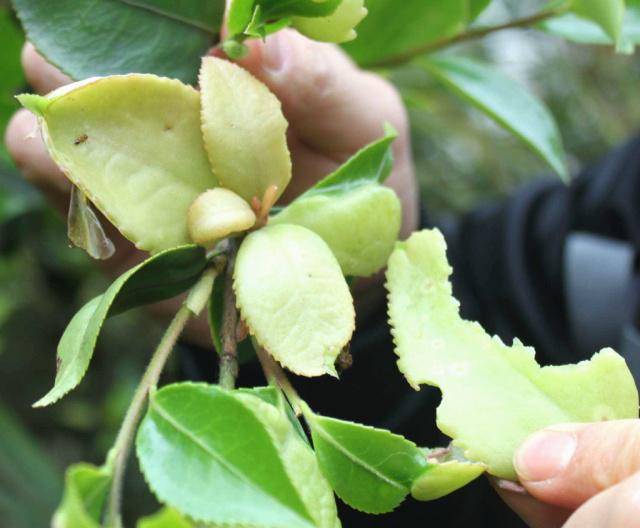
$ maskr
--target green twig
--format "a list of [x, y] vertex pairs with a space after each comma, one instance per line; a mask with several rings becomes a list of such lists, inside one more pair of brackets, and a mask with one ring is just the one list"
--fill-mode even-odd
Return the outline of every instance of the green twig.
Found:
[[477, 39], [482, 38], [492, 33], [507, 29], [524, 28], [530, 27], [538, 23], [565, 13], [569, 8], [565, 5], [550, 9], [531, 15], [493, 26], [472, 28], [464, 32], [416, 47], [398, 54], [381, 60], [371, 65], [370, 68], [385, 68], [401, 65], [421, 55], [437, 51], [446, 47], [456, 44]]
[[201, 291], [204, 287], [210, 289], [213, 283], [212, 278], [215, 274], [215, 270], [211, 269], [205, 272], [198, 283], [192, 288], [191, 292], [196, 292], [197, 296], [190, 295], [181, 307], [170, 324], [156, 349], [138, 386], [124, 419], [110, 454], [108, 464], [114, 470], [104, 524], [108, 528], [122, 528], [121, 508], [123, 484], [127, 461], [131, 450], [136, 430], [141, 419], [150, 390], [155, 388], [166, 363], [179, 337], [190, 318], [202, 309], [202, 304], [197, 302], [198, 297], [205, 298]]
[[237, 330], [238, 318], [235, 294], [233, 288], [233, 275], [238, 247], [237, 241], [230, 239], [225, 274], [221, 331], [221, 338], [222, 350], [220, 354], [219, 371], [219, 386], [224, 389], [231, 390], [235, 389], [235, 384], [238, 373], [237, 348], [237, 339], [236, 334]]

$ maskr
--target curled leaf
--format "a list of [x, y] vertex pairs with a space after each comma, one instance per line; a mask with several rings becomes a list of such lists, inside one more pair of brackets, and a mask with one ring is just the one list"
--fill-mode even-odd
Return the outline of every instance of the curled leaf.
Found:
[[453, 444], [463, 449], [465, 458], [486, 464], [490, 473], [502, 478], [514, 480], [517, 476], [511, 460], [516, 449], [532, 432], [557, 423], [588, 422], [606, 419], [636, 418], [638, 414], [638, 393], [632, 376], [623, 358], [610, 349], [603, 350], [591, 359], [575, 365], [540, 367], [535, 360], [534, 351], [516, 340], [511, 347], [506, 345], [498, 338], [489, 336], [479, 324], [463, 320], [459, 313], [459, 302], [453, 297], [449, 277], [452, 271], [446, 259], [446, 245], [440, 231], [417, 232], [405, 242], [398, 244], [390, 259], [387, 275], [389, 294], [389, 312], [400, 370], [414, 388], [427, 384], [439, 387], [442, 392], [442, 402], [437, 411], [438, 428], [453, 439]]
[[92, 258], [102, 260], [110, 258], [115, 253], [115, 248], [112, 241], [107, 237], [101, 224], [94, 212], [91, 209], [83, 193], [75, 185], [72, 186], [68, 216], [68, 237], [71, 243], [87, 252]]
[[367, 10], [364, 4], [364, 0], [343, 0], [337, 9], [329, 16], [316, 18], [302, 17], [293, 17], [293, 26], [301, 33], [315, 40], [326, 42], [341, 43], [347, 42], [353, 40], [357, 37], [356, 26], [367, 16]]
[[177, 81], [149, 75], [133, 74], [91, 79], [63, 87], [42, 98], [35, 96], [20, 96], [21, 102], [40, 116], [43, 136], [50, 154], [66, 175], [119, 230], [140, 249], [156, 252], [190, 242], [187, 230], [187, 210], [196, 197], [216, 184], [204, 148], [200, 127], [200, 97], [196, 90]]
[[350, 340], [355, 327], [355, 315], [352, 297], [337, 261], [322, 238], [304, 227], [283, 224], [266, 227], [252, 233], [243, 241], [237, 256], [234, 277], [234, 288], [242, 317], [257, 340], [273, 357], [292, 372], [306, 376], [319, 376], [327, 373], [335, 375], [334, 363], [339, 353]]
[[286, 139], [287, 122], [283, 116], [280, 103], [267, 87], [244, 69], [231, 62], [207, 56], [203, 61], [200, 76], [200, 85], [202, 92], [202, 129], [205, 145], [213, 170], [221, 185], [233, 191], [249, 202], [255, 197], [262, 199], [266, 190], [272, 186], [276, 186], [278, 196], [284, 191], [291, 178], [291, 161]]

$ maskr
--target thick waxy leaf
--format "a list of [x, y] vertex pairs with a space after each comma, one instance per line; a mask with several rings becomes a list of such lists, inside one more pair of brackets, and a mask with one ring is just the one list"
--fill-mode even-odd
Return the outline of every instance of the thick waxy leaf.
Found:
[[267, 87], [244, 69], [228, 61], [207, 56], [203, 61], [200, 76], [200, 84], [202, 92], [202, 129], [206, 148], [214, 171], [221, 185], [235, 192], [249, 202], [254, 196], [262, 199], [268, 187], [277, 186], [277, 197], [284, 191], [291, 178], [291, 161], [286, 139], [287, 123], [282, 113], [280, 102]]
[[241, 245], [235, 266], [234, 287], [242, 317], [257, 340], [274, 358], [291, 371], [304, 376], [318, 376], [328, 373], [335, 375], [334, 361], [343, 348], [350, 340], [356, 323], [352, 297], [337, 261], [324, 241], [312, 231], [299, 226], [283, 224], [266, 227], [250, 234]]
[[99, 220], [90, 207], [83, 193], [76, 186], [72, 186], [68, 217], [68, 237], [70, 242], [74, 245], [83, 249], [94, 259], [107, 259], [114, 255], [115, 249], [113, 242], [107, 237]]
[[303, 226], [313, 231], [322, 237], [336, 257], [345, 276], [369, 276], [384, 267], [398, 237], [401, 225], [401, 207], [399, 199], [391, 189], [377, 184], [368, 184], [335, 195], [319, 194], [301, 197], [288, 206], [271, 220], [270, 224], [294, 224]]
[[400, 370], [414, 388], [427, 384], [440, 387], [443, 395], [437, 414], [438, 427], [453, 440], [453, 444], [463, 449], [465, 458], [486, 464], [490, 473], [506, 479], [516, 479], [512, 458], [517, 447], [530, 433], [553, 424], [571, 422], [586, 422], [608, 419], [636, 418], [638, 414], [638, 393], [631, 375], [622, 357], [609, 349], [602, 350], [590, 360], [574, 365], [546, 367], [542, 368], [536, 363], [533, 349], [525, 347], [517, 339], [510, 348], [497, 338], [489, 336], [480, 325], [460, 318], [458, 301], [453, 298], [449, 277], [452, 271], [446, 259], [444, 239], [438, 231], [423, 231], [398, 244], [390, 259], [388, 272], [389, 310]]
[[362, 65], [369, 66], [388, 63], [412, 50], [418, 49], [429, 43], [453, 34], [462, 29], [467, 20], [468, 14], [467, 0], [402, 0], [367, 0], [368, 15], [357, 28], [358, 38], [345, 45], [345, 49]]
[[422, 62], [427, 71], [433, 75], [460, 96], [515, 135], [531, 148], [555, 170], [565, 181], [568, 177], [561, 137], [554, 119], [546, 107], [517, 83], [485, 65], [466, 58], [446, 56], [438, 56]]
[[74, 465], [67, 469], [64, 494], [60, 505], [54, 515], [52, 526], [56, 528], [99, 528], [102, 509], [111, 483], [111, 474], [105, 469], [82, 463]]
[[293, 20], [293, 25], [298, 31], [312, 39], [325, 42], [341, 43], [354, 40], [357, 36], [355, 28], [367, 15], [367, 10], [364, 6], [364, 0], [344, 0], [331, 16], [315, 18], [303, 17], [295, 17]]
[[197, 528], [192, 522], [188, 520], [177, 511], [171, 508], [164, 508], [155, 514], [139, 520], [137, 524], [137, 528]]
[[283, 407], [283, 402], [280, 397], [276, 405], [268, 403], [266, 399], [259, 394], [252, 395], [242, 394], [238, 396], [244, 404], [254, 412], [255, 416], [260, 419], [271, 436], [277, 448], [286, 471], [291, 481], [310, 514], [313, 520], [314, 526], [326, 528], [340, 528], [340, 523], [337, 517], [337, 511], [333, 491], [321, 471], [315, 454], [308, 443], [302, 439], [297, 429]]
[[477, 478], [485, 472], [486, 468], [483, 464], [454, 460], [450, 460], [442, 463], [430, 463], [424, 471], [413, 483], [411, 489], [411, 496], [417, 500], [424, 501], [435, 500], [445, 496], [465, 486]]
[[187, 230], [187, 210], [197, 196], [216, 184], [203, 145], [200, 128], [200, 108], [198, 92], [178, 81], [147, 75], [129, 75], [103, 78], [64, 87], [44, 98], [22, 97], [21, 101], [33, 111], [41, 115], [43, 136], [51, 155], [64, 172], [125, 236], [141, 249], [155, 252], [191, 242]]
[[278, 446], [262, 421], [268, 417], [259, 417], [243, 401], [243, 396], [202, 384], [181, 384], [165, 387], [151, 396], [148, 412], [139, 429], [136, 445], [141, 468], [151, 488], [160, 500], [196, 520], [224, 525], [296, 527], [309, 528], [316, 525], [288, 473]]
[[311, 429], [313, 442], [322, 471], [339, 497], [350, 506], [358, 510], [374, 514], [390, 512], [402, 502], [410, 491], [413, 482], [427, 467], [426, 459], [422, 451], [416, 445], [402, 437], [388, 431], [316, 415], [307, 410], [305, 416]]
[[625, 10], [625, 0], [574, 0], [572, 4], [572, 10], [578, 15], [594, 22], [600, 26], [603, 30], [614, 42], [618, 43], [621, 36]]
[[191, 84], [195, 81], [201, 57], [214, 42], [222, 22], [225, 1], [221, 0], [193, 1], [153, 0], [96, 0], [89, 4], [75, 0], [57, 0], [53, 10], [50, 3], [39, 0], [13, 0], [13, 4], [23, 24], [29, 39], [47, 59], [73, 78], [79, 80], [98, 75], [109, 75], [123, 73], [150, 73], [180, 79]]
[[85, 374], [91, 359], [102, 325], [107, 317], [118, 314], [135, 307], [156, 302], [176, 296], [185, 291], [195, 284], [207, 263], [204, 249], [194, 246], [186, 246], [161, 253], [133, 268], [118, 278], [103, 295], [95, 298], [85, 305], [72, 319], [60, 341], [57, 352], [57, 372], [55, 384], [51, 391], [34, 405], [38, 407], [53, 403], [77, 386]]

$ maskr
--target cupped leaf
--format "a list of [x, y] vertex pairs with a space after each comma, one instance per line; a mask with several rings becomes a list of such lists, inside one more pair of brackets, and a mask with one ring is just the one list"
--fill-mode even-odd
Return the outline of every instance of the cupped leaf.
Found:
[[53, 516], [52, 525], [56, 528], [100, 528], [100, 521], [102, 509], [110, 487], [112, 477], [108, 470], [83, 463], [69, 467], [66, 473], [64, 494], [60, 505]]
[[271, 436], [278, 449], [282, 462], [289, 477], [298, 494], [312, 517], [314, 525], [321, 528], [340, 528], [340, 523], [337, 517], [337, 510], [332, 489], [322, 473], [314, 452], [306, 441], [302, 439], [297, 429], [283, 407], [284, 403], [281, 398], [275, 406], [258, 395], [246, 394], [238, 394], [239, 399], [260, 419]]
[[603, 30], [614, 42], [618, 43], [622, 34], [622, 27], [624, 19], [625, 9], [625, 0], [573, 0], [572, 5], [573, 12], [582, 17], [592, 21], [599, 25]]
[[49, 3], [38, 0], [13, 0], [13, 4], [30, 40], [47, 59], [74, 79], [79, 80], [94, 76], [127, 73], [150, 73], [180, 79], [191, 84], [195, 81], [201, 56], [212, 46], [221, 27], [225, 4], [224, 0], [177, 2], [169, 0], [98, 0], [88, 4], [74, 0], [57, 0], [53, 10]]
[[151, 396], [147, 414], [138, 431], [136, 446], [141, 468], [151, 488], [160, 501], [179, 510], [195, 520], [225, 525], [311, 528], [315, 524], [285, 468], [277, 446], [261, 420], [242, 400], [240, 396], [213, 386], [186, 383], [165, 387]]
[[212, 57], [203, 59], [200, 75], [200, 85], [202, 92], [202, 129], [205, 145], [214, 171], [221, 185], [235, 192], [249, 202], [255, 197], [262, 199], [267, 189], [272, 186], [277, 187], [277, 197], [283, 192], [291, 178], [291, 161], [286, 139], [287, 123], [282, 113], [280, 102], [267, 87], [244, 69], [230, 62]]
[[421, 501], [429, 501], [441, 498], [465, 486], [477, 478], [485, 472], [486, 468], [483, 464], [466, 461], [449, 460], [444, 462], [440, 462], [430, 463], [421, 475], [416, 478], [411, 487], [411, 494], [414, 499]]
[[446, 245], [439, 231], [423, 231], [413, 235], [405, 242], [398, 244], [390, 259], [387, 276], [389, 295], [389, 312], [400, 370], [416, 390], [422, 384], [437, 386], [442, 392], [442, 402], [437, 411], [438, 428], [453, 439], [453, 444], [463, 449], [466, 459], [487, 464], [490, 474], [509, 479], [517, 478], [511, 461], [516, 448], [533, 432], [553, 424], [571, 422], [586, 422], [608, 419], [636, 418], [638, 414], [638, 391], [623, 358], [610, 349], [603, 350], [588, 361], [566, 366], [540, 367], [535, 360], [533, 349], [523, 346], [517, 339], [509, 348], [499, 338], [489, 336], [479, 324], [460, 319], [458, 301], [453, 297], [449, 278], [452, 271], [446, 259]]
[[327, 194], [316, 194], [299, 198], [270, 220], [270, 224], [292, 224], [304, 226], [322, 237], [336, 257], [344, 275], [366, 277], [380, 270], [386, 263], [400, 232], [402, 218], [400, 201], [391, 189], [377, 184], [368, 184], [335, 195]]
[[484, 64], [467, 58], [447, 56], [435, 56], [421, 62], [426, 71], [442, 82], [455, 93], [519, 138], [553, 168], [563, 180], [569, 179], [565, 161], [565, 155], [560, 134], [554, 118], [546, 107], [517, 83]]
[[186, 246], [161, 253], [136, 266], [118, 278], [103, 295], [95, 298], [85, 305], [73, 318], [64, 333], [59, 343], [57, 353], [57, 372], [54, 387], [33, 406], [40, 407], [54, 403], [78, 385], [86, 372], [92, 356], [102, 326], [106, 318], [118, 314], [135, 307], [156, 302], [174, 297], [187, 290], [196, 283], [207, 263], [204, 249], [194, 246]]
[[421, 449], [407, 439], [388, 431], [313, 414], [307, 409], [304, 413], [312, 433], [313, 443], [322, 471], [339, 497], [350, 506], [358, 510], [373, 514], [387, 513], [393, 510], [403, 501], [410, 491], [414, 480], [427, 468], [427, 461]]
[[166, 507], [155, 514], [139, 520], [137, 524], [137, 528], [197, 528], [192, 522], [188, 520], [176, 510], [171, 508]]
[[282, 224], [267, 227], [252, 233], [243, 241], [237, 256], [234, 277], [234, 288], [242, 317], [257, 341], [279, 362], [294, 373], [306, 376], [319, 376], [327, 373], [335, 375], [334, 362], [341, 350], [350, 341], [355, 325], [353, 300], [338, 263], [328, 246], [318, 235], [301, 226]]
[[454, 34], [461, 30], [466, 23], [468, 15], [467, 0], [380, 0], [367, 0], [368, 15], [357, 28], [358, 38], [346, 44], [345, 48], [357, 62], [364, 66], [374, 66], [391, 64], [397, 59], [403, 60], [406, 54], [437, 40]]
[[315, 40], [326, 42], [341, 43], [354, 40], [357, 36], [356, 27], [367, 15], [367, 10], [364, 6], [364, 0], [343, 0], [338, 8], [330, 16], [313, 18], [305, 17], [294, 17], [292, 22], [294, 27], [300, 32], [306, 36]]
[[115, 249], [113, 242], [107, 237], [99, 220], [88, 203], [86, 198], [76, 185], [72, 186], [68, 217], [68, 237], [70, 242], [77, 247], [81, 248], [86, 251], [88, 255], [95, 259], [107, 259], [114, 255]]
[[61, 88], [43, 99], [21, 97], [22, 103], [41, 115], [43, 137], [53, 158], [69, 178], [137, 248], [155, 252], [190, 243], [187, 227], [187, 210], [197, 196], [216, 184], [205, 152], [200, 129], [200, 105], [198, 92], [178, 81], [147, 75], [134, 74], [95, 79]]

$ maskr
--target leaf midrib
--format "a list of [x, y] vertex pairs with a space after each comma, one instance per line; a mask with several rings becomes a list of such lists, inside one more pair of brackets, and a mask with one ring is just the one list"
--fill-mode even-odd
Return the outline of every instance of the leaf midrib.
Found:
[[[222, 466], [248, 486], [259, 493], [266, 495], [287, 510], [292, 512], [299, 517], [299, 513], [294, 511], [287, 505], [281, 502], [281, 500], [259, 486], [254, 482], [247, 479], [245, 475], [227, 462], [220, 454], [211, 449], [196, 436], [174, 419], [158, 402], [156, 398], [151, 398], [149, 402], [150, 410], [154, 410], [157, 414], [178, 432], [190, 440], [198, 447], [213, 458]], [[299, 519], [303, 522], [308, 522], [302, 518]]]
[[313, 420], [313, 424], [312, 428], [326, 441], [350, 460], [389, 485], [393, 486], [403, 491], [408, 491], [409, 489], [401, 483], [394, 480], [388, 477], [361, 459], [335, 440], [317, 420]]

